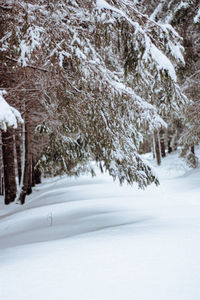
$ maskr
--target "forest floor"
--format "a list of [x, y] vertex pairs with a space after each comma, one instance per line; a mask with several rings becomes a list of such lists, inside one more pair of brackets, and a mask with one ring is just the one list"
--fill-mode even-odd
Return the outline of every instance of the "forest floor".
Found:
[[160, 186], [151, 185], [146, 190], [140, 190], [135, 186], [120, 186], [106, 174], [98, 173], [94, 179], [86, 175], [76, 179], [64, 177], [49, 179], [45, 179], [44, 183], [34, 188], [34, 193], [27, 198], [27, 203], [23, 206], [13, 204], [7, 207], [3, 205], [3, 198], [0, 199], [0, 299], [5, 300], [159, 300], [200, 300], [200, 169], [189, 169], [182, 159], [178, 158], [177, 152], [167, 156], [163, 161], [161, 166], [157, 167], [150, 154], [144, 157], [153, 165], [160, 180]]

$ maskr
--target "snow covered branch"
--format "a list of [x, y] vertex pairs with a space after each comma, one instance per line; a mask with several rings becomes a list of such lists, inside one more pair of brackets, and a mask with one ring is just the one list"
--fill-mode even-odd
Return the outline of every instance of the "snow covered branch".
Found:
[[6, 131], [8, 127], [18, 128], [17, 127], [18, 122], [21, 123], [23, 123], [23, 119], [22, 119], [21, 115], [18, 110], [8, 104], [3, 96], [7, 94], [5, 90], [4, 91], [0, 91], [0, 129], [4, 131]]

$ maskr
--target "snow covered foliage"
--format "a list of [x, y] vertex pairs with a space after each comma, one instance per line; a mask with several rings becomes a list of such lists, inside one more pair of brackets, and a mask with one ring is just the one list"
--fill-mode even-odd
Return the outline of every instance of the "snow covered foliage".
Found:
[[138, 154], [139, 146], [143, 139], [142, 132], [147, 131], [152, 131], [166, 125], [162, 118], [172, 110], [178, 113], [187, 100], [181, 92], [177, 81], [176, 70], [178, 64], [184, 62], [182, 52], [181, 39], [171, 26], [158, 24], [139, 12], [134, 5], [134, 1], [122, 0], [108, 1], [100, 0], [94, 1], [58, 0], [51, 2], [34, 0], [29, 4], [23, 1], [13, 3], [12, 11], [4, 11], [4, 18], [8, 25], [4, 30], [4, 34], [0, 42], [1, 56], [6, 66], [9, 60], [16, 61], [17, 68], [23, 67], [36, 69], [41, 72], [40, 76], [42, 93], [41, 100], [47, 108], [48, 113], [43, 124], [48, 130], [49, 144], [44, 150], [41, 162], [48, 171], [62, 170], [70, 174], [78, 163], [86, 164], [90, 160], [95, 160], [101, 167], [102, 163], [113, 178], [118, 178], [121, 183], [125, 181], [129, 183], [137, 182], [141, 188], [157, 180], [149, 167]]
[[179, 144], [184, 149], [183, 153], [190, 152], [191, 147], [192, 147], [200, 142], [199, 135], [199, 117], [200, 111], [199, 102], [200, 80], [200, 41], [198, 17], [199, 15], [199, 1], [193, 0], [187, 1], [177, 0], [165, 1], [141, 0], [140, 3], [141, 12], [150, 14], [150, 18], [154, 21], [160, 22], [158, 24], [171, 23], [166, 26], [173, 26], [183, 38], [183, 44], [185, 48], [184, 59], [185, 57], [185, 65], [177, 69], [177, 74], [179, 79], [179, 83], [181, 87], [181, 91], [185, 93], [192, 101], [185, 106], [185, 114], [169, 114], [169, 118], [166, 120], [169, 125], [172, 136], [172, 138], [176, 145]]
[[7, 94], [6, 91], [2, 90], [0, 90], [0, 129], [4, 131], [6, 131], [8, 126], [9, 127], [17, 128], [17, 123], [23, 123], [23, 120], [19, 112], [13, 107], [8, 104], [3, 96]]

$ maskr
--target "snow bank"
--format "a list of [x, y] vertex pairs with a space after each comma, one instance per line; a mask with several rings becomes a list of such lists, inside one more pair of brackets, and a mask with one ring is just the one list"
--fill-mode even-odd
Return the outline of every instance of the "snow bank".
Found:
[[7, 207], [0, 206], [0, 299], [7, 300], [33, 300], [37, 299], [60, 300], [122, 300], [152, 300], [156, 299], [173, 300], [200, 300], [199, 284], [200, 280], [200, 242], [199, 238], [200, 230], [200, 188], [199, 183], [200, 169], [189, 170], [177, 153], [173, 153], [164, 158], [161, 166], [157, 167], [150, 154], [145, 155], [145, 159], [155, 166], [155, 170], [159, 175], [161, 183], [159, 187], [149, 186], [145, 191], [138, 190], [136, 186], [120, 186], [106, 174], [97, 173], [97, 177], [91, 178], [86, 175], [76, 179], [67, 177], [46, 179], [44, 183], [34, 188], [34, 193], [27, 197], [28, 201], [24, 206], [15, 205]]

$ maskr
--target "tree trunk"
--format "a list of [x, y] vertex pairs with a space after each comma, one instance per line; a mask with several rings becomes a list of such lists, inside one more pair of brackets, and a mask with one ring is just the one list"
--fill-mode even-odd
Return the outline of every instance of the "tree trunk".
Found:
[[35, 165], [35, 161], [32, 155], [32, 166], [31, 170], [32, 182], [32, 187], [34, 187], [36, 183], [35, 180], [35, 169], [34, 171]]
[[21, 148], [22, 140], [20, 134], [20, 132], [18, 131], [16, 131], [15, 138], [16, 143], [16, 147], [17, 163], [18, 175], [19, 183], [20, 185], [22, 173], [22, 159], [21, 161], [22, 153]]
[[172, 139], [168, 139], [168, 152], [169, 154], [172, 153], [171, 140]]
[[0, 195], [4, 195], [4, 179], [2, 175], [2, 171], [0, 174]]
[[162, 128], [160, 131], [160, 141], [161, 151], [161, 155], [162, 157], [166, 157], [165, 146], [165, 132]]
[[155, 129], [154, 134], [154, 139], [155, 151], [157, 163], [159, 165], [161, 165], [161, 155], [160, 146], [160, 142], [158, 134], [158, 133]]
[[17, 190], [15, 174], [15, 161], [14, 146], [14, 142], [13, 129], [9, 129], [5, 132], [2, 132], [2, 144], [3, 142], [2, 151], [3, 157], [4, 175], [4, 179], [5, 199], [5, 204], [7, 205], [15, 200]]
[[194, 145], [192, 146], [191, 147], [191, 152], [194, 156], [195, 154], [195, 149]]
[[[3, 168], [2, 153], [2, 148], [0, 145], [0, 191], [0, 195], [4, 195], [4, 190], [3, 175]], [[0, 133], [0, 144], [1, 146], [2, 145], [2, 141], [1, 132]]]
[[23, 204], [25, 203], [25, 198], [28, 192], [29, 194], [30, 192], [30, 188], [29, 184], [30, 180], [29, 181], [30, 177], [30, 134], [28, 121], [26, 119], [25, 124], [25, 159], [24, 176], [23, 184], [22, 189], [19, 198], [20, 203]]
[[41, 172], [38, 166], [37, 165], [34, 169], [35, 181], [36, 184], [40, 184], [41, 182]]
[[27, 195], [30, 195], [32, 192], [32, 158], [30, 154], [29, 161], [29, 175], [28, 173], [29, 177], [27, 191]]

